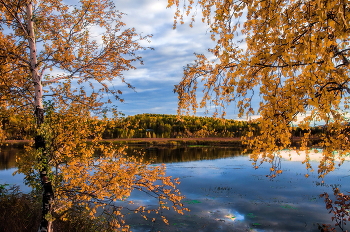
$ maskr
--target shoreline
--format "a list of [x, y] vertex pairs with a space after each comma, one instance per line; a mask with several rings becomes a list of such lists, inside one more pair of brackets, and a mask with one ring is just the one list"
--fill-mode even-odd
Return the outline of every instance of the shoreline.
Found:
[[[205, 145], [218, 146], [223, 145], [227, 146], [242, 147], [241, 138], [232, 138], [210, 137], [204, 138], [139, 138], [107, 139], [103, 139], [98, 142], [105, 143], [114, 143], [124, 145], [133, 145], [154, 146], [171, 146], [194, 145]], [[34, 143], [34, 140], [5, 140], [2, 146], [15, 145], [19, 145], [23, 144]], [[91, 142], [93, 140], [88, 138], [87, 142]]]
[[[98, 141], [105, 142], [105, 141], [112, 142], [116, 142], [121, 141], [121, 142], [125, 141], [127, 142], [132, 141], [130, 142], [137, 141], [135, 142], [141, 141], [145, 142], [160, 141], [226, 141], [224, 142], [231, 141], [241, 141], [241, 138], [235, 137], [237, 138], [227, 137], [206, 137], [200, 138], [202, 137], [198, 137], [194, 138], [123, 138], [107, 139], [103, 139]], [[34, 142], [34, 140], [5, 140], [4, 143], [27, 143]], [[92, 139], [87, 139], [87, 141], [92, 141]]]
[[[103, 139], [98, 141], [104, 143], [114, 143], [124, 145], [132, 145], [155, 146], [169, 146], [198, 145], [221, 146], [243, 147], [241, 137], [198, 137], [194, 138], [131, 138]], [[15, 145], [34, 143], [34, 140], [5, 140], [2, 146]], [[301, 142], [301, 137], [293, 137], [292, 142], [296, 145]], [[313, 137], [315, 138], [311, 138], [312, 143], [319, 141], [319, 138]], [[91, 142], [93, 140], [88, 138], [87, 142]]]

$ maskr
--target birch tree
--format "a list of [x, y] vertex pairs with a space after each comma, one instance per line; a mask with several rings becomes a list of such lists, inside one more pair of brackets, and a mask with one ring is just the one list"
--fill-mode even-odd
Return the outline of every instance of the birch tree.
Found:
[[[199, 10], [202, 14], [202, 21], [208, 23], [211, 39], [217, 43], [213, 48], [209, 48], [210, 55], [215, 56], [213, 60], [202, 54], [196, 54], [196, 60], [185, 67], [182, 81], [174, 89], [179, 95], [179, 114], [189, 112], [191, 107], [194, 113], [198, 107], [206, 107], [208, 103], [223, 110], [222, 116], [225, 116], [225, 107], [234, 102], [238, 109], [240, 117], [258, 115], [259, 135], [253, 137], [253, 130], [244, 140], [253, 150], [251, 157], [254, 161], [254, 166], [258, 169], [259, 162], [272, 161], [276, 156], [276, 151], [291, 148], [292, 124], [296, 124], [299, 116], [305, 116], [297, 125], [308, 132], [303, 135], [300, 150], [307, 150], [310, 143], [310, 128], [318, 122], [324, 125], [318, 146], [322, 147], [324, 158], [318, 169], [320, 177], [334, 169], [334, 151], [338, 151], [337, 156], [341, 161], [350, 150], [348, 121], [349, 97], [350, 90], [349, 85], [349, 35], [350, 11], [348, 2], [335, 0], [308, 1], [298, 0], [293, 1], [273, 0], [260, 1], [220, 0], [189, 1], [169, 0], [168, 7], [176, 7], [174, 27], [179, 23], [183, 23], [186, 16], [192, 18], [191, 27]], [[198, 82], [204, 82], [204, 97], [197, 104], [197, 94]], [[313, 170], [306, 157], [305, 162], [308, 168]], [[271, 167], [275, 175], [282, 171]], [[260, 102], [255, 109], [253, 101]], [[214, 115], [219, 115], [217, 110]]]
[[[328, 173], [335, 169], [335, 161], [342, 163], [350, 151], [348, 114], [350, 89], [349, 68], [350, 10], [348, 1], [336, 0], [264, 0], [260, 1], [228, 0], [168, 0], [168, 7], [176, 7], [174, 29], [178, 23], [183, 24], [186, 16], [190, 18], [192, 27], [197, 14], [201, 13], [203, 22], [208, 24], [210, 35], [216, 45], [208, 50], [214, 59], [209, 58], [203, 54], [196, 54], [196, 60], [184, 68], [183, 80], [174, 88], [179, 96], [179, 114], [189, 112], [191, 107], [194, 113], [198, 107], [206, 107], [209, 103], [217, 109], [223, 109], [221, 116], [225, 116], [225, 108], [231, 103], [236, 105], [240, 117], [259, 116], [255, 121], [258, 125], [258, 135], [253, 137], [254, 127], [248, 136], [243, 137], [242, 141], [252, 149], [250, 157], [255, 168], [265, 162], [271, 162], [271, 178], [283, 172], [279, 167], [280, 151], [284, 149], [307, 150], [313, 142], [311, 136], [311, 127], [320, 123], [322, 129], [317, 146], [323, 149], [322, 158], [317, 168], [318, 175], [321, 179]], [[302, 135], [300, 147], [292, 146], [292, 126], [293, 122], [306, 132]], [[333, 194], [338, 196], [337, 203], [342, 202], [342, 209], [346, 210], [349, 206], [336, 188]], [[204, 86], [204, 97], [197, 104], [197, 89], [201, 81]], [[314, 168], [309, 164], [309, 157], [307, 154], [304, 161], [306, 168], [312, 172]], [[321, 195], [326, 196], [327, 210], [333, 207], [327, 195]], [[348, 220], [348, 216], [338, 209], [337, 222], [341, 214]], [[259, 102], [258, 106], [254, 107], [254, 102]], [[219, 112], [215, 111], [213, 115], [217, 116]]]
[[[106, 120], [96, 123], [93, 115], [102, 111], [104, 105], [112, 102], [112, 98], [122, 101], [121, 92], [112, 86], [118, 80], [133, 88], [123, 77], [123, 72], [134, 68], [133, 64], [136, 60], [142, 63], [141, 57], [137, 56], [136, 52], [147, 48], [140, 45], [140, 41], [147, 40], [151, 37], [138, 35], [133, 28], [125, 28], [125, 24], [121, 21], [122, 13], [116, 10], [111, 0], [81, 0], [75, 5], [68, 5], [59, 0], [0, 0], [0, 96], [1, 112], [14, 112], [24, 116], [36, 131], [34, 148], [28, 147], [25, 156], [18, 160], [18, 171], [26, 175], [25, 182], [43, 191], [43, 203], [42, 220], [38, 231], [52, 231], [52, 221], [56, 218], [69, 221], [69, 208], [78, 207], [91, 211], [91, 218], [96, 217], [96, 209], [103, 208], [102, 217], [109, 215], [108, 228], [124, 227], [120, 208], [115, 204], [114, 200], [126, 200], [132, 190], [137, 189], [148, 192], [159, 199], [159, 210], [168, 209], [166, 202], [171, 201], [174, 209], [181, 213], [184, 206], [179, 202], [183, 197], [175, 188], [177, 181], [165, 176], [165, 166], [151, 168], [145, 163], [125, 156], [120, 148], [98, 144]], [[145, 208], [135, 208], [134, 212], [140, 212], [144, 217]], [[85, 142], [88, 138], [94, 139], [90, 145]], [[164, 184], [155, 185], [156, 180]], [[97, 151], [100, 156], [96, 157]]]

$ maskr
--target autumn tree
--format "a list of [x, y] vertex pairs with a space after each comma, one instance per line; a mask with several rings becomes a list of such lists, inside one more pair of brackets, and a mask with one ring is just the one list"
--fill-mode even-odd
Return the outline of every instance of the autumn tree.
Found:
[[[207, 23], [212, 40], [216, 42], [215, 46], [209, 49], [210, 55], [216, 58], [212, 60], [203, 54], [196, 54], [196, 60], [185, 67], [183, 79], [175, 89], [179, 96], [179, 113], [189, 112], [191, 106], [194, 112], [198, 107], [196, 90], [202, 86], [197, 83], [202, 81], [204, 96], [198, 106], [205, 107], [209, 103], [223, 110], [223, 117], [228, 104], [234, 102], [239, 110], [239, 116], [260, 115], [255, 121], [259, 127], [259, 135], [253, 137], [253, 128], [248, 136], [243, 138], [244, 142], [252, 148], [251, 158], [256, 169], [260, 164], [267, 161], [271, 163], [271, 178], [282, 172], [275, 164], [280, 157], [278, 150], [287, 149], [308, 150], [311, 140], [310, 133], [313, 123], [324, 124], [320, 133], [318, 146], [323, 148], [323, 158], [318, 167], [318, 174], [320, 178], [334, 169], [336, 159], [343, 163], [344, 156], [350, 152], [349, 134], [350, 130], [347, 112], [349, 108], [349, 72], [350, 6], [347, 1], [335, 0], [293, 0], [289, 1], [279, 0], [246, 1], [242, 0], [212, 0], [192, 1], [168, 0], [168, 7], [176, 7], [174, 28], [179, 23], [183, 24], [186, 16], [192, 17], [191, 27], [199, 10], [202, 14], [202, 21]], [[302, 116], [298, 126], [305, 131], [299, 148], [291, 147], [292, 123], [297, 121]], [[313, 171], [307, 154], [304, 162], [307, 168]], [[253, 101], [259, 103], [258, 107], [254, 107]]]
[[[246, 141], [254, 150], [252, 156], [255, 166], [258, 166], [258, 157], [263, 161], [273, 160], [276, 151], [291, 147], [291, 123], [296, 122], [299, 115], [307, 115], [299, 124], [300, 128], [306, 130], [302, 139], [301, 150], [307, 150], [312, 122], [321, 122], [325, 124], [319, 146], [323, 147], [324, 158], [318, 171], [321, 176], [334, 169], [333, 151], [337, 149], [340, 159], [350, 151], [348, 122], [346, 116], [346, 111], [349, 107], [349, 35], [350, 11], [348, 2], [331, 0], [311, 1], [253, 1], [215, 0], [191, 1], [169, 0], [168, 7], [177, 6], [174, 28], [178, 20], [183, 24], [185, 16], [192, 16], [191, 27], [198, 11], [202, 11], [202, 21], [208, 23], [212, 40], [217, 44], [208, 50], [217, 59], [211, 60], [202, 54], [196, 54], [195, 63], [185, 66], [183, 79], [175, 89], [179, 96], [179, 113], [188, 112], [190, 107], [195, 111], [198, 106], [196, 96], [197, 82], [204, 82], [204, 96], [199, 106], [204, 107], [209, 103], [224, 109], [230, 102], [236, 102], [240, 116], [261, 115], [256, 121], [259, 125], [259, 136], [252, 138], [247, 137]], [[252, 101], [258, 101], [260, 95], [260, 106], [254, 108]]]
[[[90, 217], [95, 217], [96, 209], [106, 208], [102, 216], [109, 215], [109, 226], [114, 229], [122, 226], [120, 207], [116, 206], [113, 200], [126, 200], [133, 188], [152, 193], [159, 198], [160, 209], [167, 208], [165, 201], [171, 201], [175, 209], [181, 212], [182, 206], [180, 202], [182, 196], [173, 189], [175, 182], [169, 177], [165, 177], [164, 167], [150, 168], [145, 164], [132, 158], [127, 158], [119, 148], [98, 144], [107, 119], [98, 124], [93, 122], [96, 117], [113, 98], [121, 101], [121, 91], [114, 88], [113, 83], [118, 80], [133, 88], [123, 77], [123, 72], [134, 68], [133, 64], [136, 60], [142, 62], [141, 57], [135, 55], [137, 51], [147, 49], [139, 44], [141, 40], [148, 40], [149, 36], [138, 35], [133, 28], [125, 28], [125, 24], [121, 21], [122, 13], [118, 11], [110, 0], [82, 0], [71, 6], [60, 0], [0, 0], [0, 111], [2, 118], [15, 113], [25, 119], [29, 127], [36, 131], [34, 148], [28, 147], [25, 156], [18, 160], [18, 171], [26, 174], [26, 183], [43, 190], [43, 206], [42, 219], [39, 231], [52, 231], [52, 221], [56, 218], [63, 220], [69, 219], [69, 210], [73, 207], [79, 207], [92, 212]], [[90, 145], [86, 143], [87, 138], [94, 138]], [[5, 137], [1, 132], [0, 138], [3, 142]], [[145, 212], [139, 209], [135, 212]], [[156, 185], [156, 181], [163, 183]]]

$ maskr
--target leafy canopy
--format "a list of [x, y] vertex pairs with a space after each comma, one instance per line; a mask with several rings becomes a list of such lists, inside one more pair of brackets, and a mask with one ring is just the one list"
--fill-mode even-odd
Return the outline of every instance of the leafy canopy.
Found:
[[[34, 24], [35, 40], [37, 51], [37, 73], [44, 87], [44, 91], [60, 104], [69, 105], [71, 101], [80, 102], [84, 104], [89, 104], [92, 110], [98, 110], [102, 105], [100, 99], [102, 94], [109, 94], [103, 101], [111, 103], [111, 96], [120, 100], [121, 91], [107, 86], [117, 79], [132, 87], [123, 77], [123, 72], [135, 67], [131, 64], [138, 59], [142, 63], [141, 57], [135, 55], [135, 51], [147, 49], [139, 45], [139, 40], [147, 40], [149, 36], [139, 36], [133, 28], [124, 28], [125, 24], [121, 21], [122, 13], [116, 10], [112, 2], [108, 0], [100, 0], [98, 1], [80, 1], [78, 5], [68, 5], [60, 1], [32, 1], [33, 7], [32, 20]], [[1, 46], [0, 50], [1, 58], [1, 86], [0, 90], [8, 107], [18, 107], [33, 106], [34, 87], [30, 81], [31, 77], [31, 63], [29, 50], [26, 8], [28, 2], [12, 0], [8, 1], [0, 0], [1, 24], [0, 38]], [[79, 84], [84, 84], [81, 88], [77, 88]]]
[[[47, 157], [47, 165], [51, 168], [48, 174], [53, 186], [55, 197], [52, 207], [51, 220], [72, 220], [78, 215], [70, 214], [71, 210], [83, 209], [85, 216], [95, 220], [97, 226], [101, 227], [105, 231], [121, 228], [127, 229], [123, 216], [127, 212], [140, 213], [146, 220], [149, 213], [154, 211], [161, 214], [164, 221], [167, 222], [162, 213], [170, 207], [182, 215], [184, 208], [181, 201], [184, 197], [177, 188], [179, 180], [166, 175], [165, 165], [150, 165], [150, 162], [144, 162], [142, 158], [136, 159], [125, 152], [124, 147], [116, 146], [112, 144], [102, 144], [100, 140], [105, 127], [108, 122], [94, 119], [83, 114], [89, 115], [88, 109], [81, 108], [86, 112], [78, 113], [73, 109], [58, 112], [51, 112], [46, 116], [46, 120], [40, 132], [48, 142], [46, 147]], [[40, 159], [41, 153], [31, 147], [26, 147], [26, 153], [16, 160], [18, 167], [18, 172], [25, 174], [25, 183], [36, 189], [41, 189], [39, 171], [45, 163]], [[128, 199], [134, 190], [144, 191], [146, 196], [159, 199], [159, 206], [145, 206], [134, 203]], [[127, 202], [131, 205], [125, 209], [121, 206], [121, 202]]]
[[[146, 48], [140, 45], [140, 40], [148, 40], [149, 36], [141, 36], [132, 28], [125, 28], [125, 24], [121, 21], [122, 13], [116, 10], [112, 0], [82, 0], [71, 6], [60, 0], [0, 0], [0, 112], [1, 120], [6, 120], [14, 114], [27, 122], [27, 126], [45, 139], [46, 145], [45, 149], [36, 149], [29, 145], [25, 155], [17, 160], [19, 172], [25, 174], [25, 182], [35, 188], [42, 189], [40, 182], [46, 183], [48, 177], [52, 184], [54, 193], [51, 211], [45, 217], [51, 221], [57, 218], [69, 220], [69, 208], [87, 209], [92, 218], [100, 216], [101, 222], [108, 229], [114, 229], [123, 226], [121, 208], [114, 201], [126, 201], [132, 190], [144, 191], [159, 199], [159, 207], [156, 211], [167, 209], [166, 202], [170, 202], [176, 211], [182, 213], [183, 206], [179, 201], [184, 197], [174, 188], [178, 181], [165, 176], [165, 167], [149, 167], [147, 163], [125, 156], [122, 149], [111, 145], [98, 143], [104, 128], [107, 124], [107, 118], [98, 121], [96, 115], [103, 113], [105, 104], [111, 103], [113, 97], [123, 102], [120, 96], [122, 92], [114, 87], [115, 81], [120, 81], [133, 88], [123, 77], [123, 72], [134, 68], [133, 63], [142, 59], [135, 53]], [[45, 119], [43, 123], [35, 123], [34, 109], [45, 107]], [[3, 122], [0, 127], [0, 142], [7, 138], [2, 132]], [[141, 212], [144, 217], [145, 208], [137, 206], [134, 212]], [[40, 178], [39, 173], [47, 167], [47, 176]], [[103, 209], [103, 214], [96, 214], [96, 209]], [[116, 115], [116, 108], [111, 109]]]
[[[276, 151], [291, 148], [291, 123], [296, 122], [298, 115], [307, 115], [298, 125], [309, 132], [312, 122], [325, 122], [318, 146], [323, 148], [324, 159], [320, 164], [318, 170], [320, 177], [334, 169], [334, 157], [341, 158], [350, 151], [348, 122], [346, 118], [346, 111], [349, 107], [349, 39], [350, 9], [347, 1], [329, 0], [293, 0], [289, 1], [279, 0], [248, 1], [240, 0], [206, 0], [192, 1], [168, 0], [168, 7], [177, 7], [174, 26], [179, 22], [184, 23], [184, 16], [192, 16], [192, 25], [198, 10], [202, 12], [202, 21], [208, 23], [211, 37], [216, 43], [215, 47], [208, 49], [217, 59], [212, 61], [202, 54], [196, 54], [195, 63], [185, 66], [183, 80], [174, 88], [179, 95], [179, 113], [189, 112], [191, 106], [194, 111], [198, 108], [196, 91], [198, 80], [204, 83], [204, 96], [199, 106], [204, 108], [208, 102], [217, 107], [225, 108], [226, 104], [236, 101], [240, 116], [257, 114], [261, 117], [255, 120], [259, 125], [260, 135], [253, 137], [247, 136], [244, 141], [254, 149], [251, 158], [255, 161], [254, 166], [258, 167], [258, 160], [273, 162], [276, 157]], [[300, 149], [305, 151], [310, 140], [310, 133], [304, 133]], [[257, 100], [260, 95], [260, 106], [255, 110], [252, 103]], [[311, 168], [306, 156], [307, 168]], [[277, 168], [272, 164], [272, 171]]]

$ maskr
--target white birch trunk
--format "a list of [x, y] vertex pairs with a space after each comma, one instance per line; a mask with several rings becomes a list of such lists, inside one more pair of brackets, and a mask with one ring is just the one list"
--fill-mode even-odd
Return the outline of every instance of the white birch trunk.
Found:
[[[27, 21], [27, 25], [28, 41], [30, 53], [30, 69], [35, 89], [35, 104], [34, 102], [36, 121], [38, 129], [44, 121], [43, 96], [41, 77], [38, 70], [37, 55], [34, 27], [33, 19], [33, 15], [32, 2], [28, 2], [26, 7]], [[51, 182], [48, 181], [47, 174], [47, 168], [43, 168], [40, 172], [41, 179], [43, 192], [42, 215], [42, 219], [39, 227], [38, 232], [52, 232], [52, 222], [44, 218], [50, 212], [51, 208], [51, 203], [53, 199], [53, 194]], [[45, 160], [46, 153], [45, 150], [45, 142], [42, 136], [39, 135], [35, 137], [35, 145], [36, 149], [43, 149], [42, 160]]]
[[31, 72], [35, 89], [35, 107], [42, 109], [43, 109], [42, 96], [43, 95], [42, 90], [41, 78], [39, 75], [39, 73], [37, 65], [37, 54], [35, 36], [34, 29], [34, 25], [32, 20], [33, 16], [32, 9], [32, 4], [31, 2], [27, 4], [26, 12], [27, 10], [27, 28], [29, 36], [28, 40], [30, 51], [30, 58]]

